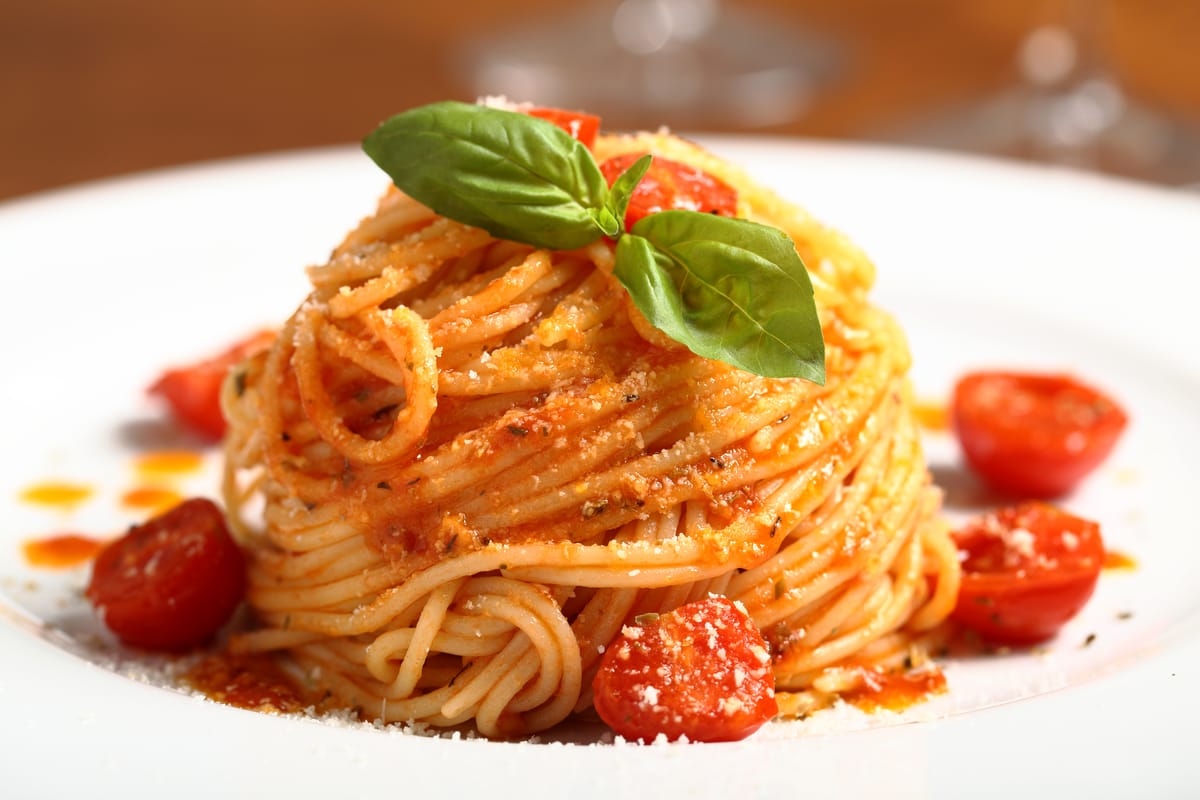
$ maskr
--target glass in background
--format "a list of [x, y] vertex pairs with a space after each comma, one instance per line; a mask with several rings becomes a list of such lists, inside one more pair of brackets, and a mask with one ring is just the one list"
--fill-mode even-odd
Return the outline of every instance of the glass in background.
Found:
[[548, 18], [517, 21], [511, 30], [490, 32], [487, 38], [466, 42], [456, 58], [468, 86], [478, 95], [504, 95], [515, 101], [588, 110], [601, 115], [610, 128], [634, 128], [664, 125], [679, 129], [749, 129], [791, 123], [803, 117], [816, 95], [838, 76], [842, 54], [838, 43], [784, 21], [714, 0], [594, 0]]
[[1073, 0], [1046, 4], [1048, 19], [1027, 32], [1017, 51], [1016, 60], [1020, 83], [992, 97], [930, 117], [884, 138], [914, 144], [1028, 159], [1092, 170], [1171, 185], [1193, 185], [1200, 182], [1200, 126], [1139, 101], [1128, 94], [1109, 62], [1105, 33], [1114, 21], [1112, 0]]

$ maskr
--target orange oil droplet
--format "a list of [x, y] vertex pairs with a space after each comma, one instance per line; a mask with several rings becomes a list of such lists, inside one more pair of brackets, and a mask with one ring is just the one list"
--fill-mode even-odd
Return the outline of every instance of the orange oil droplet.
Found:
[[92, 495], [93, 490], [85, 485], [59, 481], [45, 481], [29, 487], [21, 492], [20, 497], [23, 501], [39, 505], [64, 509], [72, 509], [84, 502]]
[[136, 460], [135, 467], [139, 474], [146, 476], [182, 475], [198, 471], [202, 465], [203, 459], [201, 454], [193, 451], [181, 450], [166, 450], [145, 453]]
[[882, 710], [899, 711], [947, 691], [947, 683], [941, 670], [934, 666], [912, 672], [884, 672], [876, 669], [861, 668], [862, 683], [859, 688], [847, 694], [845, 700], [867, 712]]
[[122, 504], [128, 507], [135, 508], [157, 510], [164, 510], [179, 503], [182, 499], [181, 495], [176, 491], [159, 487], [138, 487], [124, 493], [121, 498]]
[[914, 416], [919, 425], [926, 430], [944, 432], [950, 429], [950, 417], [947, 405], [943, 402], [931, 400], [916, 400], [913, 405]]
[[1116, 551], [1109, 550], [1105, 552], [1103, 569], [1108, 570], [1132, 570], [1137, 567], [1137, 563], [1134, 558], [1126, 554]]
[[23, 553], [27, 562], [32, 566], [51, 568], [66, 568], [76, 566], [92, 559], [103, 547], [105, 542], [93, 538], [75, 534], [59, 534], [28, 541], [23, 544]]

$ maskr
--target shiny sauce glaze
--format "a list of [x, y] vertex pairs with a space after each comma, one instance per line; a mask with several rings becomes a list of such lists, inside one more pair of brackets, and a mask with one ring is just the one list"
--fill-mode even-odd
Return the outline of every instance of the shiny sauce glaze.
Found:
[[24, 558], [30, 565], [45, 568], [63, 569], [78, 566], [91, 560], [107, 542], [93, 537], [72, 533], [60, 533], [26, 541], [22, 547]]
[[32, 485], [23, 490], [19, 496], [22, 501], [36, 505], [64, 510], [72, 510], [90, 498], [94, 492], [90, 486], [66, 481], [54, 480], [47, 480]]
[[944, 675], [940, 669], [931, 664], [916, 670], [889, 672], [869, 667], [859, 667], [860, 686], [844, 695], [844, 700], [866, 712], [884, 710], [897, 712], [947, 691], [947, 683]]
[[1112, 571], [1116, 570], [1129, 571], [1136, 569], [1137, 563], [1133, 557], [1121, 552], [1112, 550], [1106, 550], [1102, 569], [1106, 571]]
[[155, 486], [140, 486], [127, 491], [121, 495], [121, 502], [125, 507], [155, 511], [165, 510], [181, 502], [183, 498], [180, 493], [172, 489]]
[[248, 656], [220, 652], [205, 657], [181, 676], [183, 683], [214, 701], [239, 708], [268, 713], [297, 713], [309, 706], [286, 673], [268, 656], [260, 655]]

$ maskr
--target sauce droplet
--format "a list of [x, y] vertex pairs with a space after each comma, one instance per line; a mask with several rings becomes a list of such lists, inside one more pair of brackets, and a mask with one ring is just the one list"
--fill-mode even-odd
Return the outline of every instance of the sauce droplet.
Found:
[[919, 399], [914, 402], [912, 407], [914, 416], [918, 424], [923, 428], [930, 431], [944, 432], [950, 429], [950, 415], [946, 403], [940, 401]]
[[135, 467], [139, 473], [145, 476], [181, 475], [198, 471], [203, 464], [203, 457], [200, 453], [184, 450], [165, 450], [145, 453], [136, 460]]
[[104, 547], [105, 542], [93, 538], [71, 533], [65, 533], [28, 541], [23, 544], [23, 553], [27, 562], [32, 566], [50, 568], [69, 568], [89, 561]]
[[85, 485], [61, 481], [44, 481], [29, 487], [21, 492], [20, 499], [33, 504], [70, 510], [87, 500], [92, 494], [93, 490]]
[[1132, 557], [1118, 551], [1107, 550], [1105, 554], [1103, 566], [1103, 570], [1134, 570], [1137, 566], [1136, 560]]
[[293, 685], [284, 672], [268, 656], [237, 656], [227, 653], [219, 653], [203, 659], [182, 676], [183, 682], [213, 700], [228, 705], [268, 713], [296, 713], [305, 707]]
[[928, 665], [917, 670], [906, 672], [887, 672], [877, 669], [864, 667], [860, 668], [861, 685], [843, 697], [846, 701], [867, 712], [880, 710], [901, 711], [936, 694], [947, 692], [947, 682], [941, 670], [934, 666]]
[[122, 504], [128, 507], [155, 510], [165, 510], [178, 504], [182, 500], [182, 496], [174, 490], [157, 487], [138, 487], [124, 493], [121, 499]]

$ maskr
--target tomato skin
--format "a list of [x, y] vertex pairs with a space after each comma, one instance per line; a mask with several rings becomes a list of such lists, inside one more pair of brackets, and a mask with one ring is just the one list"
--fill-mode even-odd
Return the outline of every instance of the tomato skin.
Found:
[[1048, 504], [1033, 501], [991, 512], [968, 523], [954, 534], [960, 553], [966, 555], [958, 598], [952, 618], [994, 642], [1023, 645], [1032, 644], [1052, 638], [1062, 626], [1081, 610], [1093, 593], [1106, 556], [1099, 526]]
[[[737, 191], [719, 179], [693, 166], [654, 155], [651, 164], [632, 194], [626, 213], [626, 230], [631, 229], [636, 222], [648, 215], [665, 210], [682, 209], [733, 217], [737, 210]], [[647, 153], [635, 153], [613, 157], [600, 164], [600, 169], [610, 187], [621, 174]]]
[[196, 498], [184, 502], [141, 525], [134, 526], [122, 537], [108, 544], [98, 555], [85, 593], [109, 629], [127, 645], [158, 651], [183, 651], [204, 643], [229, 620], [245, 594], [245, 560], [242, 552], [229, 534], [222, 511], [208, 499]]
[[653, 741], [660, 733], [673, 741], [685, 735], [690, 741], [735, 741], [750, 735], [779, 712], [774, 693], [774, 677], [765, 643], [755, 624], [727, 598], [714, 596], [685, 605], [644, 625], [629, 626], [607, 647], [593, 685], [596, 713], [617, 733], [629, 740]]
[[168, 369], [147, 390], [149, 394], [163, 397], [167, 402], [175, 419], [191, 431], [206, 439], [214, 441], [221, 439], [227, 426], [220, 407], [220, 394], [222, 383], [231, 368], [250, 356], [270, 346], [274, 339], [274, 332], [263, 331], [239, 342], [221, 353], [188, 366]]
[[590, 149], [594, 144], [600, 125], [600, 117], [583, 112], [544, 107], [535, 107], [527, 109], [524, 113], [550, 122], [559, 127]]
[[968, 464], [991, 487], [1016, 497], [1050, 499], [1067, 494], [1108, 456], [1128, 421], [1125, 413], [1115, 402], [1097, 390], [1067, 376], [1004, 372], [976, 372], [963, 377], [955, 387], [952, 406], [955, 429]]

